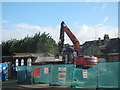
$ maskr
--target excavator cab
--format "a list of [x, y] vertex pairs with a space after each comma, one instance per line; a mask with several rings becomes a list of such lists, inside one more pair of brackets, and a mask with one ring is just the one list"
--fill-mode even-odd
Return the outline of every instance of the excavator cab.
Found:
[[74, 51], [72, 48], [71, 49], [69, 44], [66, 44], [64, 49], [63, 50], [63, 61], [67, 64], [73, 64], [74, 62]]

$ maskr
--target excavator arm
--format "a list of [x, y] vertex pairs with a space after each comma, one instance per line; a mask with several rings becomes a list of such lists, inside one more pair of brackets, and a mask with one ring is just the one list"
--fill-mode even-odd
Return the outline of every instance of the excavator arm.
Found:
[[74, 64], [76, 64], [76, 65], [81, 67], [81, 64], [83, 68], [86, 64], [88, 68], [89, 67], [92, 67], [90, 66], [95, 65], [99, 62], [98, 61], [97, 57], [91, 56], [93, 57], [89, 56], [81, 56], [80, 53], [80, 44], [76, 37], [75, 36], [71, 31], [65, 24], [62, 20], [61, 26], [60, 33], [60, 39], [59, 37], [60, 40], [58, 44], [59, 44], [58, 47], [59, 45], [58, 49], [59, 47], [59, 53], [62, 53], [64, 44], [64, 32], [66, 32], [66, 33], [72, 42], [75, 50], [76, 50], [77, 56], [74, 57]]
[[59, 53], [62, 53], [64, 44], [64, 31], [62, 26], [62, 22], [61, 24], [60, 35], [60, 36], [58, 45]]
[[60, 36], [59, 40], [60, 38], [59, 45], [59, 52], [63, 52], [61, 50], [63, 49], [64, 41], [64, 32], [66, 32], [66, 33], [72, 42], [75, 50], [76, 50], [77, 56], [81, 55], [80, 54], [80, 46], [79, 42], [75, 36], [66, 25], [62, 20], [60, 32]]

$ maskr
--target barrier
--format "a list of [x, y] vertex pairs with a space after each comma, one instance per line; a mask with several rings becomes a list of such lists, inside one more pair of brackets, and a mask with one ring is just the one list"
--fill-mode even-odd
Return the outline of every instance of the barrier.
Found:
[[17, 69], [17, 77], [18, 83], [27, 83], [27, 66], [18, 66]]
[[4, 81], [8, 80], [8, 63], [0, 63], [0, 81]]
[[17, 69], [17, 77], [18, 83], [31, 84], [33, 83], [33, 67], [31, 66], [18, 66]]
[[33, 75], [34, 79], [34, 83], [50, 83], [51, 81], [51, 65], [43, 65], [39, 66], [33, 66], [33, 71], [34, 77]]
[[120, 88], [120, 77], [119, 79], [120, 75], [120, 69], [119, 71], [120, 67], [120, 62], [110, 62], [108, 63], [99, 63], [98, 66], [98, 87], [101, 88]]
[[71, 64], [64, 64], [60, 65], [53, 65], [51, 66], [52, 68], [51, 72], [52, 71], [51, 75], [52, 74], [51, 84], [54, 84], [66, 86], [71, 86], [74, 80], [73, 77], [73, 73], [75, 65]]
[[32, 66], [19, 66], [18, 69], [18, 82], [25, 83], [46, 83], [60, 85], [72, 87], [87, 88], [120, 88], [120, 69], [119, 71], [120, 62], [108, 62], [106, 63], [100, 63], [91, 68], [85, 69], [76, 68], [76, 65], [72, 64], [68, 64], [54, 65], [50, 65]]
[[75, 82], [74, 81], [73, 86], [77, 86], [78, 87], [79, 86], [84, 88], [84, 87], [88, 88], [86, 87], [91, 88], [96, 88], [97, 86], [97, 65], [92, 68], [86, 69], [75, 68], [74, 72], [74, 76]]
[[74, 78], [76, 81], [77, 82], [73, 83], [73, 86], [77, 87], [80, 86], [78, 87], [89, 88], [120, 88], [120, 69], [119, 71], [120, 62], [108, 62], [110, 63], [106, 62], [108, 63], [100, 63], [92, 68], [87, 69], [83, 69], [75, 68], [74, 73]]
[[0, 81], [2, 81], [2, 63], [0, 63]]

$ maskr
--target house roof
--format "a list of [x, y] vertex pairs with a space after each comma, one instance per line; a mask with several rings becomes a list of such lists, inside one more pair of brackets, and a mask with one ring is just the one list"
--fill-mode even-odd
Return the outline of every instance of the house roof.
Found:
[[94, 41], [87, 41], [81, 46], [91, 46], [89, 45], [93, 44]]
[[106, 47], [106, 51], [112, 53], [116, 52], [114, 53], [120, 53], [120, 47], [119, 49], [120, 43], [120, 38], [112, 38], [114, 39], [110, 39], [110, 41], [108, 45]]
[[49, 56], [47, 57], [51, 57], [55, 56], [49, 53], [14, 53], [14, 56], [12, 57], [44, 57]]
[[[119, 48], [120, 44], [120, 38], [111, 38], [113, 39], [109, 39], [107, 44], [106, 46], [104, 42], [105, 40], [104, 39], [102, 40], [86, 41], [83, 45], [83, 47], [84, 49], [94, 44], [98, 45], [100, 49], [102, 49], [106, 48], [106, 52], [114, 53], [112, 52], [120, 53], [120, 46]], [[99, 41], [101, 44], [102, 45], [99, 45]]]

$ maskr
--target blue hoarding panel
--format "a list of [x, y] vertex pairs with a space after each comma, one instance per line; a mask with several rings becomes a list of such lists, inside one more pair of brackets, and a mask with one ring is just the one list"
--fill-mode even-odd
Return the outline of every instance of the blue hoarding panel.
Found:
[[0, 81], [4, 81], [8, 79], [8, 63], [0, 63]]

